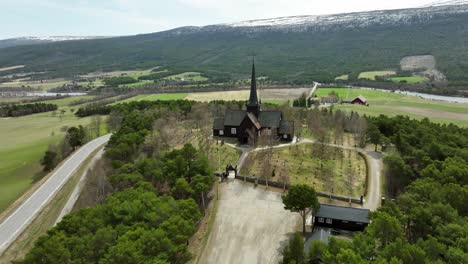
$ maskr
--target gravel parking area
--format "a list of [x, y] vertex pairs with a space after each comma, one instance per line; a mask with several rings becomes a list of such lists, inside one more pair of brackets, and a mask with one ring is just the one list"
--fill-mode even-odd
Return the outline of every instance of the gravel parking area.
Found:
[[278, 263], [281, 258], [281, 252], [290, 236], [297, 230], [301, 220], [299, 214], [284, 210], [281, 198], [281, 193], [265, 190], [264, 186], [254, 187], [239, 180], [230, 179], [229, 182], [220, 184], [220, 199], [216, 217], [211, 233], [204, 251], [198, 263]]

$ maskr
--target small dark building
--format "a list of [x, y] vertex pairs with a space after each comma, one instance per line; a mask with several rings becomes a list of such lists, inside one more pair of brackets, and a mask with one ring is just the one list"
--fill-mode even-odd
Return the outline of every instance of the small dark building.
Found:
[[227, 109], [224, 117], [215, 118], [213, 125], [213, 135], [219, 137], [226, 137], [237, 138], [242, 143], [248, 143], [249, 139], [257, 137], [261, 135], [265, 135], [286, 141], [292, 141], [294, 134], [294, 126], [292, 122], [285, 121], [281, 111], [262, 111], [257, 95], [257, 89], [255, 73], [255, 64], [252, 65], [252, 76], [249, 101], [246, 104], [246, 110], [235, 110]]
[[325, 227], [330, 228], [351, 231], [363, 231], [367, 227], [370, 222], [369, 217], [370, 210], [366, 209], [355, 208], [339, 206], [323, 204], [321, 204], [319, 209], [314, 216], [313, 226]]

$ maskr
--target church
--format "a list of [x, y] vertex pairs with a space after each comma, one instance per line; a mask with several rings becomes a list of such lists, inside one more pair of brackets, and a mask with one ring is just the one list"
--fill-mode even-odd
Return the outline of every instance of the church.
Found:
[[241, 144], [245, 144], [249, 143], [249, 140], [255, 139], [262, 135], [271, 136], [275, 139], [286, 141], [291, 141], [294, 136], [294, 126], [292, 122], [289, 122], [283, 119], [283, 115], [281, 111], [261, 111], [261, 104], [258, 99], [257, 92], [257, 88], [255, 72], [255, 63], [252, 64], [252, 74], [249, 100], [246, 104], [246, 110], [235, 110], [227, 109], [224, 117], [215, 118], [213, 126], [213, 135], [217, 137], [222, 137], [237, 138]]

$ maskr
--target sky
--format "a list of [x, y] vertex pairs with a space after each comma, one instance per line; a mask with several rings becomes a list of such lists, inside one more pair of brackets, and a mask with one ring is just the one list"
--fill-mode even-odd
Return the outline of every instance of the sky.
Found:
[[199, 26], [222, 23], [238, 22], [246, 20], [301, 15], [315, 15], [362, 11], [419, 7], [436, 1], [434, 0], [272, 0], [110, 0], [0, 0], [0, 39], [27, 36], [117, 36], [156, 32], [189, 25], [194, 26]]

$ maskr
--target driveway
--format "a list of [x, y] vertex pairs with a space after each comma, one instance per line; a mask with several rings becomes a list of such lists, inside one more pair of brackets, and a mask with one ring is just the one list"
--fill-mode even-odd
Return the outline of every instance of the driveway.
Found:
[[216, 217], [204, 251], [198, 263], [237, 263], [259, 263], [278, 263], [281, 258], [282, 248], [286, 245], [289, 238], [297, 229], [301, 219], [298, 213], [293, 213], [284, 209], [280, 193], [266, 190], [264, 186], [254, 187], [239, 180], [230, 180], [220, 186], [220, 197]]

